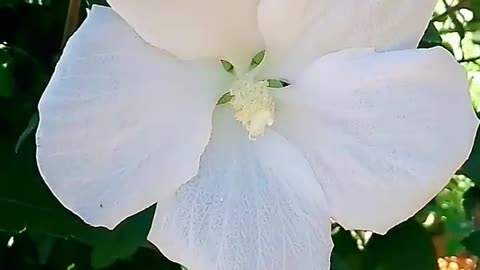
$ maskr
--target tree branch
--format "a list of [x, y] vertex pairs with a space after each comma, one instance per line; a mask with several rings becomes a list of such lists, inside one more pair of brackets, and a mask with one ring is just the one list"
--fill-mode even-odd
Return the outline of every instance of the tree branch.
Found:
[[444, 13], [437, 15], [432, 18], [433, 21], [440, 21], [444, 20], [447, 16], [453, 12], [457, 11], [463, 8], [466, 8], [471, 7], [471, 0], [460, 0], [456, 5], [452, 6], [448, 6], [448, 4], [446, 4], [446, 10]]
[[79, 17], [81, 4], [81, 0], [70, 0], [69, 6], [66, 19], [63, 36], [61, 46], [62, 50], [65, 46], [68, 39], [76, 30], [78, 26], [79, 22]]

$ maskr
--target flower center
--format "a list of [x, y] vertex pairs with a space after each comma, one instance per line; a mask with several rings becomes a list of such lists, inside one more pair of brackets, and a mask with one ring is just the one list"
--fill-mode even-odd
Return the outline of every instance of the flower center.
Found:
[[261, 81], [255, 82], [247, 80], [236, 80], [233, 84], [230, 93], [233, 96], [230, 102], [235, 111], [235, 119], [239, 121], [247, 130], [249, 134], [249, 138], [253, 140], [258, 136], [264, 134], [266, 127], [273, 125], [274, 121], [274, 116], [275, 106], [273, 98], [270, 93], [267, 81]]

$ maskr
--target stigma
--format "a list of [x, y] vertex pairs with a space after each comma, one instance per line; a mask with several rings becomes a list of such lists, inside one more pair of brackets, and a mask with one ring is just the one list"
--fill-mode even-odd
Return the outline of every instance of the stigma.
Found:
[[235, 119], [241, 123], [247, 130], [251, 140], [255, 140], [256, 137], [264, 134], [266, 128], [273, 125], [274, 121], [275, 104], [272, 96], [271, 96], [267, 81], [257, 81], [257, 82], [246, 80], [238, 80], [233, 83], [230, 93], [233, 97], [230, 102], [235, 111]]

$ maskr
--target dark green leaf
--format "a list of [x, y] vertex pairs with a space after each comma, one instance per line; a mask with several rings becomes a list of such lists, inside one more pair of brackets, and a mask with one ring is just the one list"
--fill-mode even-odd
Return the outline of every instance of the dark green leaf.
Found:
[[44, 265], [48, 262], [51, 252], [54, 246], [56, 240], [55, 238], [40, 232], [30, 230], [26, 232], [29, 234], [29, 235], [32, 241], [36, 244], [37, 252], [37, 260], [39, 264]]
[[465, 215], [467, 220], [472, 220], [472, 219], [474, 215], [474, 209], [477, 204], [480, 204], [480, 189], [476, 186], [472, 187], [465, 192], [463, 199], [463, 207], [465, 211]]
[[331, 264], [331, 266], [330, 270], [352, 270], [348, 266], [344, 259], [335, 252], [332, 252], [330, 260]]
[[472, 233], [462, 241], [462, 242], [468, 251], [477, 256], [480, 256], [480, 231], [476, 231]]
[[411, 219], [391, 229], [385, 236], [377, 235], [372, 236], [365, 250], [368, 254], [368, 261], [366, 269], [399, 270], [437, 270], [437, 265], [434, 247], [430, 235], [422, 225]]
[[336, 255], [331, 258], [332, 265], [332, 269], [344, 270], [361, 270], [363, 263], [363, 253], [359, 250], [356, 239], [353, 238], [351, 232], [341, 229], [338, 232], [334, 233], [333, 238], [334, 243], [333, 254]]
[[155, 209], [155, 205], [148, 209], [123, 221], [123, 222], [116, 227], [114, 231], [106, 231], [102, 237], [96, 238], [91, 238], [92, 244], [94, 247], [91, 261], [94, 268], [103, 268], [113, 264], [116, 260], [126, 258], [134, 254], [137, 249], [145, 243], [148, 234]]
[[438, 31], [432, 22], [430, 22], [420, 42], [419, 47], [422, 48], [429, 48], [442, 45], [442, 39]]
[[30, 119], [27, 125], [27, 126], [18, 139], [18, 140], [15, 146], [15, 153], [18, 153], [18, 151], [22, 144], [27, 138], [30, 135], [35, 131], [38, 125], [39, 121], [39, 116], [38, 112], [35, 112]]
[[10, 58], [8, 55], [4, 46], [0, 45], [0, 98], [5, 97], [9, 97], [13, 95], [14, 91], [14, 83], [12, 70], [10, 62]]
[[463, 174], [473, 180], [477, 186], [480, 186], [480, 128], [477, 132], [476, 138], [474, 144], [474, 146], [469, 158], [468, 159], [463, 165], [460, 170], [459, 173]]
[[41, 231], [49, 235], [62, 238], [77, 239], [92, 246], [94, 250], [92, 256], [92, 263], [99, 267], [109, 265], [117, 259], [126, 257], [134, 253], [137, 248], [144, 243], [149, 230], [153, 213], [153, 207], [124, 221], [113, 232], [103, 228], [93, 228], [86, 224], [63, 207], [55, 198], [47, 188], [37, 171], [34, 155], [30, 155], [30, 149], [34, 148], [33, 137], [26, 141], [25, 147], [15, 156], [13, 149], [6, 147], [0, 150], [0, 162], [6, 165], [0, 173], [0, 215], [2, 222], [0, 222], [0, 230], [17, 232], [26, 228], [37, 231]]

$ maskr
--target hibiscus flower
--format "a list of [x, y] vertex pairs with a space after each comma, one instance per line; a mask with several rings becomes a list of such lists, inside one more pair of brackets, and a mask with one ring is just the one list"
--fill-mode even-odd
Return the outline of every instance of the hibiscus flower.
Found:
[[[469, 155], [478, 125], [471, 103], [465, 73], [452, 56], [442, 48], [418, 50], [417, 45], [429, 22], [435, 1], [347, 0], [110, 0], [111, 8], [94, 6], [84, 23], [69, 41], [39, 105], [40, 123], [37, 135], [38, 166], [45, 181], [62, 204], [91, 225], [113, 228], [127, 217], [157, 203], [156, 212], [148, 239], [168, 257], [192, 270], [262, 270], [329, 269], [331, 218], [347, 229], [370, 230], [381, 234], [410, 217], [438, 193]], [[264, 50], [266, 55], [261, 63], [252, 69], [251, 59]], [[221, 64], [232, 63], [233, 71], [228, 73]]]

